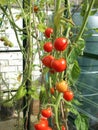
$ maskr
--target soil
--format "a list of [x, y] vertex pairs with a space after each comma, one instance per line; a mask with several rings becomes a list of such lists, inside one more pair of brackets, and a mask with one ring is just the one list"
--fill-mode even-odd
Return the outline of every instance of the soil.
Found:
[[[0, 130], [23, 130], [23, 114], [21, 111], [20, 116], [19, 118], [17, 114], [14, 109], [13, 111], [13, 108], [1, 107], [0, 112]], [[33, 105], [30, 107], [32, 107], [31, 110], [31, 117], [30, 115], [31, 124], [30, 122], [31, 126], [30, 125], [31, 129], [32, 130], [33, 130], [33, 124], [37, 119], [37, 115], [39, 111], [39, 102], [40, 101], [36, 100], [34, 102], [33, 100]]]
[[[21, 119], [18, 121], [18, 117], [11, 117], [11, 118], [6, 120], [0, 121], [0, 130], [23, 130], [23, 118], [19, 118]], [[37, 117], [33, 115], [31, 115], [31, 129], [33, 130], [33, 124], [37, 119]]]

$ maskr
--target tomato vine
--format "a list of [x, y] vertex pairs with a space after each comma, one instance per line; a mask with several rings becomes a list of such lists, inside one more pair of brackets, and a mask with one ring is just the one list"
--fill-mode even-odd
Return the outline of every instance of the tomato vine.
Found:
[[[32, 70], [34, 70], [34, 62], [33, 64], [34, 57], [34, 53], [38, 53], [40, 64], [40, 69], [42, 76], [42, 78], [39, 98], [40, 102], [40, 109], [38, 117], [38, 122], [34, 126], [36, 130], [53, 130], [61, 130], [65, 129], [68, 130], [68, 117], [71, 111], [73, 113], [77, 116], [77, 118], [74, 123], [78, 123], [77, 119], [82, 120], [83, 116], [79, 113], [75, 106], [75, 101], [78, 102], [75, 98], [76, 91], [73, 86], [74, 86], [79, 76], [80, 72], [80, 68], [77, 60], [80, 55], [83, 55], [83, 51], [85, 47], [85, 41], [82, 37], [85, 28], [92, 8], [94, 4], [95, 0], [91, 0], [88, 8], [84, 16], [82, 25], [80, 29], [78, 34], [74, 35], [74, 31], [72, 32], [73, 27], [74, 28], [75, 24], [72, 17], [71, 12], [71, 5], [69, 0], [66, 0], [66, 5], [64, 8], [63, 4], [65, 1], [61, 0], [51, 1], [53, 0], [48, 1], [42, 0], [38, 3], [37, 0], [34, 1], [30, 0], [25, 2], [25, 7], [24, 9], [20, 0], [3, 1], [1, 0], [0, 4], [0, 8], [7, 18], [15, 33], [16, 38], [25, 61], [25, 65], [23, 75], [23, 80], [16, 93], [11, 99], [15, 101], [25, 97], [27, 100], [27, 114], [30, 106], [30, 101], [38, 96], [37, 89], [33, 86], [32, 77]], [[21, 17], [24, 21], [25, 27], [21, 29], [15, 22], [11, 8], [11, 6], [14, 2], [18, 5], [21, 11]], [[48, 4], [52, 9], [52, 26], [47, 25], [48, 17], [46, 12], [50, 11], [46, 8]], [[26, 42], [25, 48], [21, 43], [19, 38], [18, 33], [22, 33], [23, 37], [22, 42], [25, 38]], [[53, 124], [47, 125], [47, 119], [42, 119], [42, 116], [45, 116], [45, 118], [50, 118]], [[5, 5], [9, 6], [8, 7], [8, 12], [4, 9]], [[76, 125], [77, 129], [81, 130], [77, 124]], [[35, 43], [37, 47], [37, 49], [34, 48]], [[28, 121], [28, 117], [24, 117], [27, 119]], [[87, 119], [85, 117], [84, 121]], [[85, 122], [80, 122], [81, 124]], [[50, 5], [52, 4], [52, 8]]]

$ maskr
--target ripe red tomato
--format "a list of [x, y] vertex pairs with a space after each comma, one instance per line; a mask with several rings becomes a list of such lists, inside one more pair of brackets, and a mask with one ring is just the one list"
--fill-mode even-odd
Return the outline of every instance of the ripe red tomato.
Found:
[[51, 68], [51, 61], [55, 58], [51, 55], [50, 55], [43, 57], [42, 62], [45, 66]]
[[43, 117], [41, 117], [40, 120], [41, 121], [45, 122], [46, 126], [48, 126], [48, 122], [47, 118]]
[[63, 124], [61, 127], [61, 130], [66, 130], [65, 126]]
[[52, 116], [52, 112], [51, 108], [46, 108], [48, 109], [42, 109], [41, 112], [42, 116], [46, 117], [47, 118], [51, 117]]
[[44, 33], [46, 38], [50, 38], [52, 33], [53, 33], [53, 28], [47, 28]]
[[34, 128], [37, 130], [46, 130], [46, 129], [48, 126], [46, 121], [40, 120], [39, 122], [34, 124]]
[[56, 38], [54, 42], [54, 48], [59, 51], [62, 51], [66, 49], [68, 44], [68, 39], [61, 37], [60, 38]]
[[67, 67], [67, 64], [65, 59], [63, 58], [59, 58], [61, 59], [56, 59], [52, 60], [51, 65], [51, 66], [56, 72], [60, 72], [64, 71]]
[[46, 130], [52, 130], [52, 128], [51, 127], [47, 127]]
[[72, 91], [70, 90], [66, 91], [63, 93], [63, 98], [68, 101], [71, 101], [73, 99], [74, 95]]
[[53, 48], [53, 46], [51, 42], [46, 42], [43, 47], [46, 52], [51, 52]]

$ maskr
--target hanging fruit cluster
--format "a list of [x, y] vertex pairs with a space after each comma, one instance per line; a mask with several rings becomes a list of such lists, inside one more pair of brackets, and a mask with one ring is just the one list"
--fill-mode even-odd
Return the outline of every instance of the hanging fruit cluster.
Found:
[[4, 43], [4, 46], [11, 47], [13, 47], [13, 43], [9, 40], [8, 39], [8, 38], [4, 36], [5, 37], [1, 37], [0, 40], [1, 41]]
[[[44, 43], [43, 48], [46, 53], [45, 54], [43, 58], [42, 57], [42, 62], [44, 66], [48, 68], [50, 73], [58, 73], [56, 72], [60, 73], [66, 71], [67, 67], [67, 62], [66, 58], [62, 55], [62, 52], [66, 51], [69, 43], [68, 44], [68, 39], [64, 37], [59, 37], [55, 38], [53, 42], [52, 42], [53, 30], [53, 29], [49, 27], [47, 28], [46, 29], [44, 33], [45, 37], [51, 41], [49, 41]], [[62, 79], [63, 80], [61, 80], [55, 84], [55, 87], [51, 87], [50, 89], [50, 93], [53, 94], [55, 93], [55, 89], [56, 90], [61, 93], [63, 93], [63, 98], [68, 101], [71, 101], [73, 99], [74, 95], [72, 91], [73, 90], [70, 90], [69, 86], [67, 82], [68, 81], [66, 81]], [[60, 52], [58, 57], [57, 55], [58, 51], [59, 52]]]
[[53, 129], [49, 126], [48, 119], [48, 118], [52, 116], [52, 112], [51, 108], [44, 108], [46, 109], [42, 109], [41, 112], [41, 116], [38, 122], [37, 121], [34, 125], [35, 130], [51, 130]]

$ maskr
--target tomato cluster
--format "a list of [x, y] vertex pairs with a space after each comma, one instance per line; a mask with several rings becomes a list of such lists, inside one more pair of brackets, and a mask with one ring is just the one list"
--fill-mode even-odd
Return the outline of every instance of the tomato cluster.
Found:
[[67, 81], [62, 80], [62, 81], [57, 82], [55, 86], [57, 91], [63, 93], [63, 98], [67, 101], [71, 101], [72, 100], [74, 96], [73, 91], [70, 90], [68, 85]]
[[35, 130], [52, 130], [52, 128], [50, 126], [49, 128], [48, 121], [46, 118], [41, 118], [38, 122], [34, 124], [34, 126]]
[[[51, 56], [50, 54], [53, 50], [61, 52], [67, 49], [68, 43], [68, 39], [64, 37], [59, 37], [55, 39], [53, 43], [51, 42], [46, 42], [43, 46], [43, 48], [45, 52], [49, 52], [49, 54], [44, 56], [42, 59], [42, 62], [44, 66], [48, 67], [51, 73], [60, 72], [62, 72], [66, 70], [67, 68], [67, 63], [66, 59], [61, 56], [59, 58], [55, 58], [52, 54]], [[71, 101], [72, 100], [74, 96], [73, 92], [69, 89], [67, 81], [62, 80], [62, 81], [57, 82], [55, 86], [56, 90], [59, 92], [63, 93], [63, 98], [68, 101]], [[52, 34], [53, 36], [53, 29], [49, 27], [48, 29], [47, 27], [44, 33], [46, 38], [50, 38], [51, 39]], [[53, 94], [55, 93], [55, 91], [53, 87], [51, 88], [50, 89], [50, 93]]]
[[[68, 39], [64, 37], [60, 37], [56, 38], [53, 44], [53, 46], [51, 42], [48, 42], [44, 44], [44, 50], [48, 52], [50, 52], [51, 52], [53, 48], [57, 50], [58, 51], [62, 51], [66, 50], [66, 49], [68, 45]], [[50, 38], [53, 33], [53, 29], [51, 28], [47, 28], [44, 33], [46, 38]], [[49, 51], [48, 50], [49, 48]]]
[[[49, 54], [50, 55], [45, 55], [42, 59], [42, 61], [43, 65], [50, 68], [51, 70], [51, 72], [63, 72], [67, 67], [67, 63], [65, 58], [59, 57], [61, 58], [56, 58]], [[66, 50], [66, 49], [68, 45], [68, 39], [63, 37], [58, 37], [60, 38], [56, 38], [54, 41], [54, 43], [50, 42], [48, 42], [44, 43], [43, 48], [45, 52], [49, 52], [49, 53], [53, 51], [51, 50], [62, 51]], [[45, 32], [44, 33], [46, 38], [51, 38], [51, 36], [53, 33], [53, 29], [51, 28], [46, 28]]]
[[35, 122], [34, 126], [35, 130], [51, 130], [53, 129], [49, 126], [47, 118], [48, 118], [52, 116], [52, 112], [51, 108], [45, 108], [47, 109], [42, 109], [41, 112], [42, 117], [40, 119], [36, 124]]

